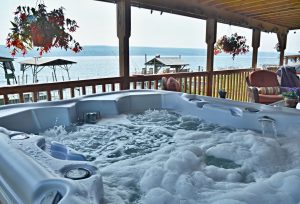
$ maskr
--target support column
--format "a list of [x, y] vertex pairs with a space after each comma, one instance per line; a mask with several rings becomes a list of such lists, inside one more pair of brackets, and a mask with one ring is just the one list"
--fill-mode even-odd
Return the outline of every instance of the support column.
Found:
[[208, 77], [207, 94], [208, 96], [212, 96], [212, 86], [213, 80], [212, 82], [213, 76], [212, 78], [214, 59], [214, 45], [216, 41], [217, 26], [217, 22], [215, 19], [209, 18], [206, 21], [206, 34], [207, 52], [207, 64], [206, 66], [207, 70], [205, 70], [209, 73]]
[[123, 83], [121, 87], [122, 90], [129, 89], [130, 87], [129, 77], [130, 73], [129, 68], [129, 40], [131, 33], [131, 9], [130, 0], [118, 0], [117, 3], [117, 35], [119, 39], [119, 71], [120, 77], [123, 77], [124, 79]]
[[280, 56], [280, 60], [279, 65], [282, 66], [284, 62], [284, 52], [286, 48], [287, 34], [288, 33], [277, 33], [278, 43], [279, 41]]
[[252, 68], [255, 69], [257, 68], [257, 61], [258, 53], [258, 49], [260, 46], [260, 41], [261, 31], [257, 29], [253, 29], [252, 38], [253, 55], [252, 56]]

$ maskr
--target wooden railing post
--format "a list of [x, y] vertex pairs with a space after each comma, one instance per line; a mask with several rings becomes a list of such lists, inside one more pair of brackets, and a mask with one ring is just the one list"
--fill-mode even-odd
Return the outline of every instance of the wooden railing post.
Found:
[[206, 34], [207, 52], [207, 67], [206, 65], [207, 70], [206, 70], [209, 74], [208, 73], [207, 90], [207, 94], [208, 96], [212, 96], [212, 86], [213, 80], [212, 76], [214, 59], [214, 43], [216, 42], [217, 24], [216, 20], [211, 18], [208, 18], [206, 21]]
[[39, 96], [39, 92], [33, 91], [35, 92], [32, 92], [33, 97], [33, 101], [36, 102], [38, 101]]
[[257, 29], [253, 29], [252, 34], [252, 45], [253, 49], [252, 58], [252, 68], [255, 69], [257, 68], [257, 61], [258, 53], [258, 49], [260, 46], [260, 41], [261, 31]]
[[7, 94], [4, 94], [4, 105], [10, 104], [9, 103], [9, 99]]
[[284, 62], [284, 52], [286, 48], [287, 34], [288, 33], [277, 33], [278, 40], [279, 44], [280, 54], [280, 58], [279, 65], [282, 66]]
[[130, 88], [129, 79], [129, 73], [130, 75], [129, 66], [129, 40], [131, 33], [131, 4], [130, 6], [131, 1], [129, 0], [118, 0], [117, 3], [117, 35], [119, 39], [119, 62], [120, 76], [125, 78], [124, 79], [123, 84], [121, 87], [123, 89], [128, 89]]

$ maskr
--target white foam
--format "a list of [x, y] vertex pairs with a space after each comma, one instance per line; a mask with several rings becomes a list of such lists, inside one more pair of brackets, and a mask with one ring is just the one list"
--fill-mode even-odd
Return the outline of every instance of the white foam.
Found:
[[148, 111], [143, 114], [117, 118], [103, 121], [96, 126], [86, 125], [77, 128], [76, 132], [68, 132], [60, 127], [45, 132], [49, 140], [57, 140], [96, 158], [95, 163], [100, 169], [104, 181], [105, 203], [112, 204], [128, 203], [161, 204], [247, 204], [251, 203], [278, 204], [295, 204], [300, 202], [300, 195], [298, 191], [300, 187], [300, 139], [295, 136], [275, 138], [266, 138], [252, 131], [232, 130], [204, 123], [195, 117], [181, 116], [165, 111]]

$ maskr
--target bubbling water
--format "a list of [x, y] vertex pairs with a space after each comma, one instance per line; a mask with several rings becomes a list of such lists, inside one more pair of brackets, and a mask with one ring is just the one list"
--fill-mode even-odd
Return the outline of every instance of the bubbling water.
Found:
[[[294, 176], [297, 181], [293, 184], [300, 187], [300, 170], [294, 170], [300, 167], [299, 157], [300, 153], [298, 146], [300, 142], [297, 138], [269, 138], [248, 130], [238, 130], [207, 123], [196, 117], [182, 115], [164, 110], [149, 110], [139, 114], [120, 115], [114, 118], [103, 119], [94, 125], [86, 124], [81, 126], [61, 127], [55, 127], [42, 133], [50, 141], [57, 141], [67, 145], [83, 153], [99, 167], [104, 181], [105, 203], [115, 204], [120, 203], [151, 204], [164, 203], [169, 204], [184, 203], [188, 204], [201, 203], [220, 203], [224, 202], [231, 203], [255, 203], [255, 199], [263, 200], [266, 203], [273, 203], [274, 199], [286, 201], [285, 195], [289, 195], [295, 202], [300, 202], [300, 197], [290, 193], [290, 189], [285, 187], [286, 179]], [[256, 187], [262, 191], [255, 191]], [[277, 140], [281, 140], [279, 145]]]

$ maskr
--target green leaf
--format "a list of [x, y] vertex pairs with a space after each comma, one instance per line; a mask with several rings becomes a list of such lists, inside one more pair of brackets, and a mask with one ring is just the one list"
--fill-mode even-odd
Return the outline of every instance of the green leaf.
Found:
[[13, 27], [17, 27], [16, 23], [15, 23], [11, 21], [10, 21]]

